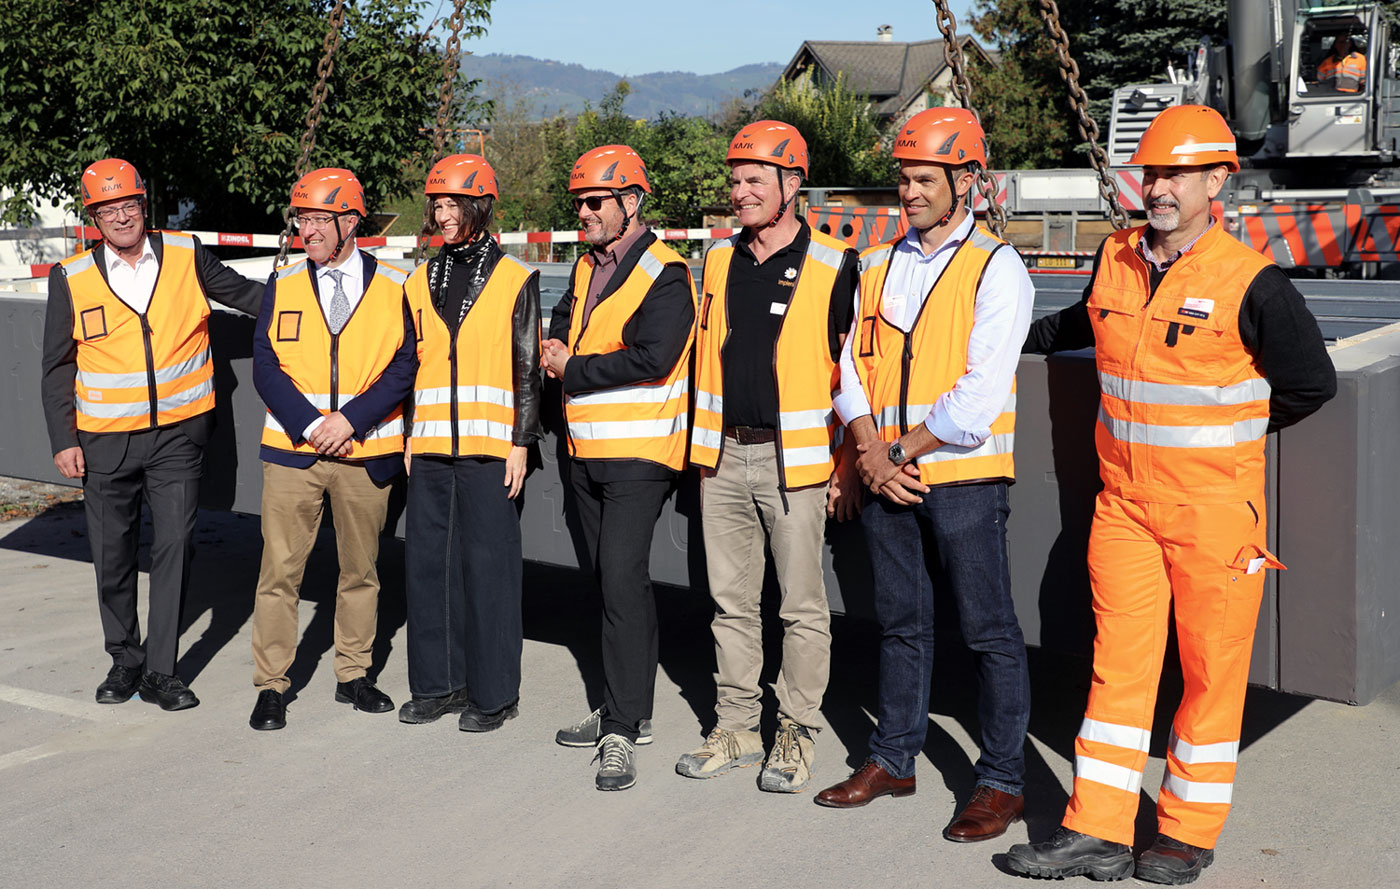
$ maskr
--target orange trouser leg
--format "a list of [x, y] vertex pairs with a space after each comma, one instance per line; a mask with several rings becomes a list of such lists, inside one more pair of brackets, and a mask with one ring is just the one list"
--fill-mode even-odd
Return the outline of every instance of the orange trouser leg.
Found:
[[1097, 631], [1094, 647], [1093, 678], [1084, 721], [1076, 740], [1074, 788], [1063, 823], [1068, 828], [1110, 841], [1131, 844], [1168, 628], [1170, 590], [1164, 550], [1151, 525], [1157, 505], [1140, 503], [1100, 493], [1091, 529], [1088, 559]]
[[1262, 496], [1250, 503], [1166, 507], [1166, 527], [1162, 530], [1175, 606], [1175, 617], [1184, 683], [1183, 698], [1175, 716], [1167, 754], [1167, 768], [1158, 802], [1159, 829], [1164, 834], [1199, 847], [1213, 848], [1229, 812], [1252, 645], [1263, 590], [1264, 570], [1247, 573], [1247, 559], [1265, 547], [1264, 504]]

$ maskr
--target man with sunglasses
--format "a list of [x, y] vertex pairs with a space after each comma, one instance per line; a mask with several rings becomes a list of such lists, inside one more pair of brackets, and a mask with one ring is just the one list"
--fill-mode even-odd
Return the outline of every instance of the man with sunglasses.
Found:
[[[120, 704], [136, 694], [168, 711], [197, 707], [198, 699], [176, 675], [180, 613], [188, 583], [203, 450], [214, 428], [213, 368], [207, 323], [210, 298], [251, 315], [257, 313], [262, 287], [223, 265], [191, 235], [145, 229], [146, 188], [137, 170], [123, 159], [109, 158], [90, 165], [81, 176], [81, 201], [103, 238], [97, 246], [60, 262], [50, 272], [43, 358], [42, 399], [56, 468], [67, 479], [81, 479], [105, 645], [113, 665], [96, 692], [97, 703]], [[143, 641], [137, 611], [138, 544], [143, 500], [153, 521], [147, 635]]]
[[386, 521], [390, 484], [403, 470], [403, 403], [412, 391], [418, 365], [415, 334], [403, 289], [407, 274], [357, 249], [356, 234], [366, 211], [362, 187], [350, 170], [330, 168], [310, 171], [293, 186], [291, 204], [308, 258], [276, 270], [268, 281], [254, 337], [254, 384], [268, 409], [262, 435], [263, 485], [261, 507], [263, 549], [253, 615], [254, 682], [259, 694], [248, 723], [257, 731], [285, 728], [285, 696], [298, 642], [298, 603], [303, 574], [321, 522], [323, 497], [328, 496], [333, 510], [339, 570], [334, 617], [336, 700], [368, 713], [392, 712], [394, 703], [367, 678], [376, 633], [379, 586], [376, 564], [379, 537]]
[[666, 246], [640, 220], [641, 207], [651, 190], [642, 159], [627, 145], [607, 145], [584, 153], [572, 169], [569, 186], [590, 250], [574, 265], [568, 290], [553, 310], [548, 337], [542, 344], [541, 362], [549, 377], [561, 381], [573, 502], [602, 600], [603, 705], [579, 723], [557, 732], [556, 741], [565, 746], [596, 746], [600, 766], [594, 783], [599, 790], [624, 790], [635, 784], [635, 744], [648, 742], [658, 654], [656, 611], [648, 571], [653, 530], [663, 504], [685, 462], [690, 357], [695, 313], [693, 281], [684, 258]]

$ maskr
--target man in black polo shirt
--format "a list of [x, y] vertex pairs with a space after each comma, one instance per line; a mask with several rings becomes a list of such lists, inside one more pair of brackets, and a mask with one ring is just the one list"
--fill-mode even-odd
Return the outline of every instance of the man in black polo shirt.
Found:
[[805, 141], [794, 127], [775, 121], [759, 121], [742, 129], [729, 146], [731, 205], [744, 230], [710, 250], [705, 261], [701, 318], [696, 340], [696, 404], [690, 458], [702, 471], [702, 521], [710, 590], [716, 606], [712, 627], [716, 640], [717, 724], [701, 747], [679, 758], [677, 772], [687, 777], [708, 778], [765, 760], [760, 736], [762, 645], [760, 603], [765, 571], [764, 540], [768, 540], [781, 590], [780, 614], [784, 625], [783, 660], [776, 687], [780, 726], [759, 782], [763, 790], [795, 793], [808, 784], [830, 662], [830, 617], [823, 579], [822, 542], [827, 514], [843, 519], [858, 513], [861, 493], [852, 458], [838, 467], [832, 392], [838, 387], [840, 350], [852, 319], [857, 283], [856, 251], [798, 220], [793, 205], [808, 165]]

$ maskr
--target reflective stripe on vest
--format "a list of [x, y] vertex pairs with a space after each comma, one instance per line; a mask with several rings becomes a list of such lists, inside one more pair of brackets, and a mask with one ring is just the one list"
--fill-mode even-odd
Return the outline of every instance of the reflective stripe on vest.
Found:
[[[995, 252], [1007, 245], [979, 227], [975, 229], [957, 249], [924, 301], [908, 335], [884, 318], [882, 311], [885, 279], [893, 256], [893, 244], [872, 247], [862, 254], [859, 313], [852, 355], [881, 439], [892, 442], [927, 419], [935, 404], [967, 371], [967, 349], [973, 326], [975, 300], [984, 270]], [[974, 448], [946, 444], [916, 459], [922, 482], [931, 485], [986, 479], [1014, 479], [1015, 379], [1001, 413], [991, 423], [988, 438]]]
[[428, 265], [419, 266], [404, 286], [417, 335], [418, 368], [414, 397], [415, 410], [410, 445], [412, 453], [454, 457], [482, 456], [505, 459], [514, 445], [515, 404], [514, 399], [514, 312], [534, 269], [509, 255], [501, 255], [481, 292], [458, 327], [455, 337], [434, 306], [428, 280]]
[[[589, 392], [564, 394], [564, 408], [571, 456], [577, 459], [645, 459], [677, 470], [684, 469], [689, 391], [689, 353], [694, 341], [692, 333], [665, 379]], [[682, 256], [654, 238], [620, 287], [596, 303], [585, 326], [581, 320], [592, 269], [592, 258], [586, 254], [574, 266], [572, 288], [574, 295], [569, 330], [570, 353], [577, 355], [603, 354], [627, 348], [621, 337], [624, 327], [636, 312], [666, 265], [676, 265], [685, 270], [687, 285], [694, 300], [694, 285]]]
[[[835, 467], [834, 450], [839, 421], [831, 408], [832, 394], [839, 386], [839, 368], [829, 351], [828, 322], [833, 289], [845, 258], [846, 245], [812, 229], [781, 323], [773, 353], [773, 377], [778, 403], [776, 442], [784, 488], [791, 489], [826, 483]], [[706, 254], [700, 317], [696, 341], [696, 413], [691, 439], [691, 460], [697, 465], [716, 468], [723, 449], [723, 351], [731, 329], [728, 313], [728, 275], [739, 235], [717, 244]]]
[[1250, 284], [1270, 262], [1233, 239], [1217, 224], [1208, 229], [1190, 250], [1172, 264], [1152, 293], [1147, 265], [1138, 248], [1145, 227], [1114, 233], [1105, 241], [1087, 306], [1094, 332], [1101, 397], [1096, 437], [1105, 489], [1126, 499], [1176, 503], [1237, 502], [1262, 498], [1264, 481], [1264, 441], [1268, 425], [1271, 389], [1239, 335], [1239, 310]]
[[92, 250], [61, 262], [69, 286], [73, 316], [72, 336], [77, 343], [74, 401], [77, 428], [90, 433], [131, 432], [177, 423], [213, 409], [215, 397], [207, 323], [209, 308], [195, 272], [194, 238], [180, 233], [161, 232], [162, 253], [157, 278], [145, 314], [138, 313], [116, 296], [101, 275]]
[[[379, 262], [339, 335], [331, 334], [311, 279], [315, 268], [302, 261], [277, 270], [271, 318], [267, 319], [268, 338], [282, 370], [307, 401], [322, 415], [343, 409], [377, 382], [404, 341], [404, 272]], [[403, 410], [400, 404], [362, 436], [351, 439], [351, 452], [343, 459], [364, 460], [403, 452]], [[299, 439], [305, 429], [286, 430], [270, 411], [266, 412], [261, 444], [276, 450], [315, 455], [317, 450], [305, 441], [293, 445], [293, 434]], [[363, 261], [356, 255], [348, 261]]]

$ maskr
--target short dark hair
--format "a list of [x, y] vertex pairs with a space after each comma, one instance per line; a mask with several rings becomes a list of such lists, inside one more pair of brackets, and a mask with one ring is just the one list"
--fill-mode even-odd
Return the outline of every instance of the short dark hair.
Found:
[[426, 200], [426, 221], [422, 229], [422, 236], [429, 237], [439, 232], [433, 208], [436, 197], [444, 197], [452, 199], [461, 210], [464, 226], [471, 232], [473, 237], [478, 233], [486, 231], [492, 223], [494, 214], [494, 197], [490, 195], [472, 196], [450, 195], [429, 195]]

